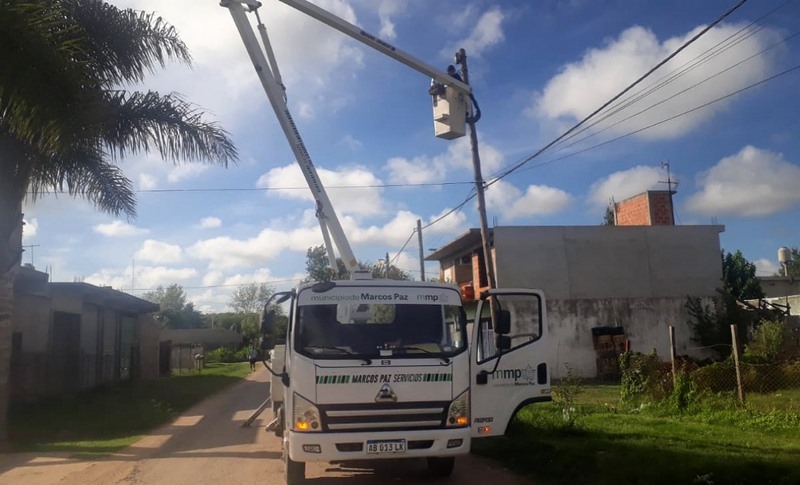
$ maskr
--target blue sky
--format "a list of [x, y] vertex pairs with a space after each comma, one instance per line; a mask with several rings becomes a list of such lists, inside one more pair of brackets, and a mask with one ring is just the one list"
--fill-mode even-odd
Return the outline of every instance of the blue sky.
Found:
[[[723, 223], [722, 248], [742, 251], [766, 276], [777, 270], [777, 248], [800, 245], [797, 211], [800, 203], [800, 70], [795, 70], [703, 108], [694, 109], [800, 65], [800, 1], [752, 0], [641, 85], [642, 89], [663, 85], [580, 135], [534, 159], [517, 172], [492, 185], [487, 194], [489, 220], [502, 225], [595, 225], [601, 223], [606, 204], [648, 189], [665, 188], [664, 160], [679, 180], [675, 211], [679, 224]], [[283, 290], [303, 276], [306, 248], [323, 243], [310, 196], [227, 11], [214, 0], [112, 0], [115, 5], [158, 13], [177, 28], [194, 57], [192, 69], [175, 63], [134, 88], [183, 93], [230, 132], [240, 152], [240, 163], [227, 169], [197, 164], [174, 166], [153, 155], [128, 158], [120, 163], [139, 191], [137, 219], [120, 220], [94, 210], [89, 203], [61, 195], [25, 203], [25, 245], [33, 245], [22, 261], [50, 271], [54, 281], [81, 280], [139, 294], [158, 285], [181, 284], [201, 311], [224, 310], [236, 285], [266, 281]], [[444, 71], [459, 46], [468, 50], [471, 83], [484, 114], [478, 126], [484, 175], [487, 179], [536, 151], [620, 91], [736, 2], [732, 1], [549, 0], [529, 1], [317, 0], [317, 4]], [[398, 254], [420, 218], [425, 225], [459, 204], [469, 194], [472, 177], [468, 138], [449, 141], [434, 138], [428, 78], [273, 0], [265, 0], [262, 11], [283, 75], [292, 112], [359, 259], [374, 262], [388, 251], [396, 264], [418, 278], [417, 236]], [[478, 222], [473, 202], [423, 231], [425, 249], [439, 247]], [[438, 186], [408, 187], [420, 183], [448, 183]]]

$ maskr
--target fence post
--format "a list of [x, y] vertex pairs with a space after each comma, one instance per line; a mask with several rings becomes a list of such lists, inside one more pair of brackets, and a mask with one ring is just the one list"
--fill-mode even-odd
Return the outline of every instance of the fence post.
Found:
[[741, 403], [744, 404], [745, 402], [745, 394], [741, 374], [740, 362], [739, 357], [739, 351], [737, 335], [736, 325], [731, 325], [732, 347], [734, 358], [737, 382], [738, 396]]
[[670, 349], [671, 361], [672, 372], [673, 384], [674, 384], [677, 378], [676, 369], [676, 358], [675, 360], [676, 354], [674, 328], [674, 326], [670, 325], [669, 330]]

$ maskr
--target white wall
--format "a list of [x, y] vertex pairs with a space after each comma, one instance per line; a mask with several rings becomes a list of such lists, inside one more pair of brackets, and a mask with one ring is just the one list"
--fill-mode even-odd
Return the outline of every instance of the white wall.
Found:
[[648, 299], [599, 299], [577, 300], [551, 300], [547, 302], [548, 320], [548, 337], [552, 343], [549, 361], [555, 368], [551, 370], [551, 375], [556, 378], [565, 374], [564, 364], [568, 363], [579, 377], [595, 377], [597, 373], [596, 358], [591, 328], [602, 326], [623, 327], [627, 338], [631, 343], [631, 351], [649, 353], [655, 348], [662, 360], [668, 360], [670, 355], [668, 329], [670, 325], [675, 326], [676, 353], [702, 359], [714, 354], [708, 350], [698, 348], [699, 344], [692, 340], [693, 334], [688, 324], [689, 316], [684, 307], [685, 298], [652, 298]]
[[534, 226], [506, 227], [494, 227], [497, 281], [499, 287], [533, 287], [542, 289], [550, 300], [600, 298], [652, 298], [714, 295], [722, 277], [719, 236], [723, 226], [665, 226], [631, 227], [598, 226], [540, 227]]

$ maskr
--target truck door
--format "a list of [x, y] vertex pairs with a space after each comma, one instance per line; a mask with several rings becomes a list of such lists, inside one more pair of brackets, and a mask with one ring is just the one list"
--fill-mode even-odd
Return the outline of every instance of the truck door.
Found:
[[551, 400], [546, 329], [545, 299], [542, 291], [527, 289], [495, 289], [483, 293], [477, 305], [472, 337], [471, 367], [472, 437], [484, 437], [504, 434], [509, 423], [519, 409], [531, 403]]

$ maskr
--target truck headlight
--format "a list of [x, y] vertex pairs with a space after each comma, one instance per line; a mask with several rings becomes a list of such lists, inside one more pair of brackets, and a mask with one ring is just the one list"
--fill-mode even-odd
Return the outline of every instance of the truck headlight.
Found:
[[454, 400], [450, 404], [446, 421], [446, 427], [464, 427], [469, 425], [470, 417], [469, 419], [470, 411], [469, 390], [465, 391]]
[[312, 403], [295, 392], [293, 402], [293, 413], [292, 430], [300, 432], [317, 432], [321, 431], [321, 422], [319, 409]]

